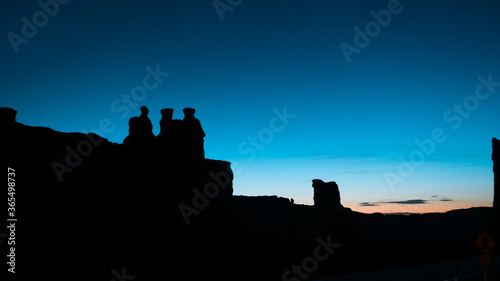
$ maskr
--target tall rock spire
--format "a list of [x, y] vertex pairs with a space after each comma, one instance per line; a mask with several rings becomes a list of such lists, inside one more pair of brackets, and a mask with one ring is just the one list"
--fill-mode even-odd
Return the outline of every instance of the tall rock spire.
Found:
[[492, 159], [493, 163], [494, 181], [494, 200], [493, 205], [494, 209], [494, 213], [497, 219], [500, 219], [500, 184], [500, 140], [493, 138], [492, 141]]

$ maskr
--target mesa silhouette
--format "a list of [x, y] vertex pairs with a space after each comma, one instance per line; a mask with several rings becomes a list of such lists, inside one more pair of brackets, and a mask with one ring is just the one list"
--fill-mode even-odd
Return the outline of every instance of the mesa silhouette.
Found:
[[[205, 159], [203, 146], [205, 133], [192, 108], [184, 109], [185, 119], [172, 120], [173, 109], [163, 109], [159, 136], [154, 136], [146, 107], [142, 107], [140, 116], [129, 119], [129, 134], [120, 145], [92, 133], [61, 133], [45, 127], [34, 127], [17, 123], [15, 109], [0, 108], [0, 126], [5, 135], [1, 140], [1, 152], [3, 165], [16, 169], [16, 209], [19, 220], [16, 232], [18, 262], [20, 280], [35, 280], [42, 276], [50, 276], [51, 280], [110, 280], [123, 270], [135, 280], [157, 280], [159, 275], [169, 279], [194, 280], [302, 280], [304, 276], [311, 280], [368, 271], [386, 270], [450, 260], [457, 251], [461, 257], [477, 256], [478, 250], [472, 242], [480, 232], [498, 227], [498, 220], [493, 219], [493, 208], [476, 208], [456, 210], [441, 214], [403, 215], [363, 214], [344, 207], [341, 202], [341, 189], [336, 182], [314, 179], [311, 186], [304, 186], [314, 194], [314, 206], [294, 204], [292, 199], [270, 196], [233, 196], [233, 174], [228, 161]], [[341, 244], [326, 260], [319, 262], [314, 271], [306, 271], [303, 264], [318, 246], [318, 239]], [[499, 141], [493, 139], [493, 156], [495, 177], [495, 211], [498, 207]]]

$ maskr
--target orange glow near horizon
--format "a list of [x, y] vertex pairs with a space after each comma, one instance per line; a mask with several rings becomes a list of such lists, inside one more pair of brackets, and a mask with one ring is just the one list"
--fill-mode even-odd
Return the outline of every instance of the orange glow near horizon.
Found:
[[384, 213], [421, 213], [419, 214], [428, 213], [440, 213], [458, 209], [464, 209], [476, 207], [492, 207], [492, 203], [484, 201], [448, 201], [444, 202], [438, 201], [430, 201], [424, 204], [382, 204], [379, 206], [360, 206], [359, 203], [353, 202], [347, 202], [343, 204], [346, 207], [350, 208], [354, 211], [365, 213], [377, 213], [375, 212]]
[[[343, 206], [351, 209], [354, 211], [368, 214], [375, 213], [417, 213], [421, 214], [426, 213], [442, 213], [458, 209], [466, 209], [476, 207], [492, 207], [492, 203], [488, 201], [474, 201], [470, 200], [464, 201], [429, 201], [424, 204], [381, 204], [378, 206], [360, 206], [359, 202], [342, 202]], [[301, 202], [297, 200], [296, 204], [314, 205], [314, 202]]]

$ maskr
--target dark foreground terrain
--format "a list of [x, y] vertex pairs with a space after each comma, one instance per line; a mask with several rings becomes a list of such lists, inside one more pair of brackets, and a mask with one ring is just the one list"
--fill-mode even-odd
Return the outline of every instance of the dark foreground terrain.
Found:
[[[426, 266], [447, 264], [457, 258], [472, 267], [469, 258], [479, 258], [480, 251], [473, 242], [482, 232], [490, 230], [493, 208], [475, 208], [444, 213], [407, 216], [357, 213], [341, 206], [339, 197], [334, 213], [325, 213], [322, 208], [293, 204], [289, 199], [272, 196], [255, 197], [233, 196], [232, 173], [228, 162], [205, 159], [195, 164], [169, 160], [167, 150], [142, 154], [94, 135], [56, 132], [48, 128], [26, 126], [18, 123], [4, 123], [4, 129], [8, 134], [1, 140], [2, 166], [15, 170], [15, 264], [15, 280], [249, 280], [416, 280], [412, 268], [424, 273]], [[431, 270], [438, 280], [454, 277], [454, 267], [436, 266]], [[388, 279], [402, 273], [413, 275], [412, 279]], [[2, 239], [2, 257], [6, 260], [7, 239]], [[100, 144], [90, 146], [90, 151], [82, 145], [94, 140]], [[498, 256], [494, 256], [494, 268], [498, 267]], [[492, 270], [492, 279], [499, 272]], [[496, 247], [491, 254], [499, 253]], [[494, 239], [500, 241], [493, 231]]]

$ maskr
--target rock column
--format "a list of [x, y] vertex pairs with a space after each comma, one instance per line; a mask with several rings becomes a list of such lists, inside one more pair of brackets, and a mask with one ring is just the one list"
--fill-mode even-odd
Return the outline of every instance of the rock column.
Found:
[[500, 185], [500, 140], [493, 138], [492, 141], [492, 159], [493, 163], [494, 181], [494, 200], [493, 202], [494, 212], [496, 219], [500, 219], [500, 209], [499, 211], [500, 205], [500, 189], [499, 191]]

